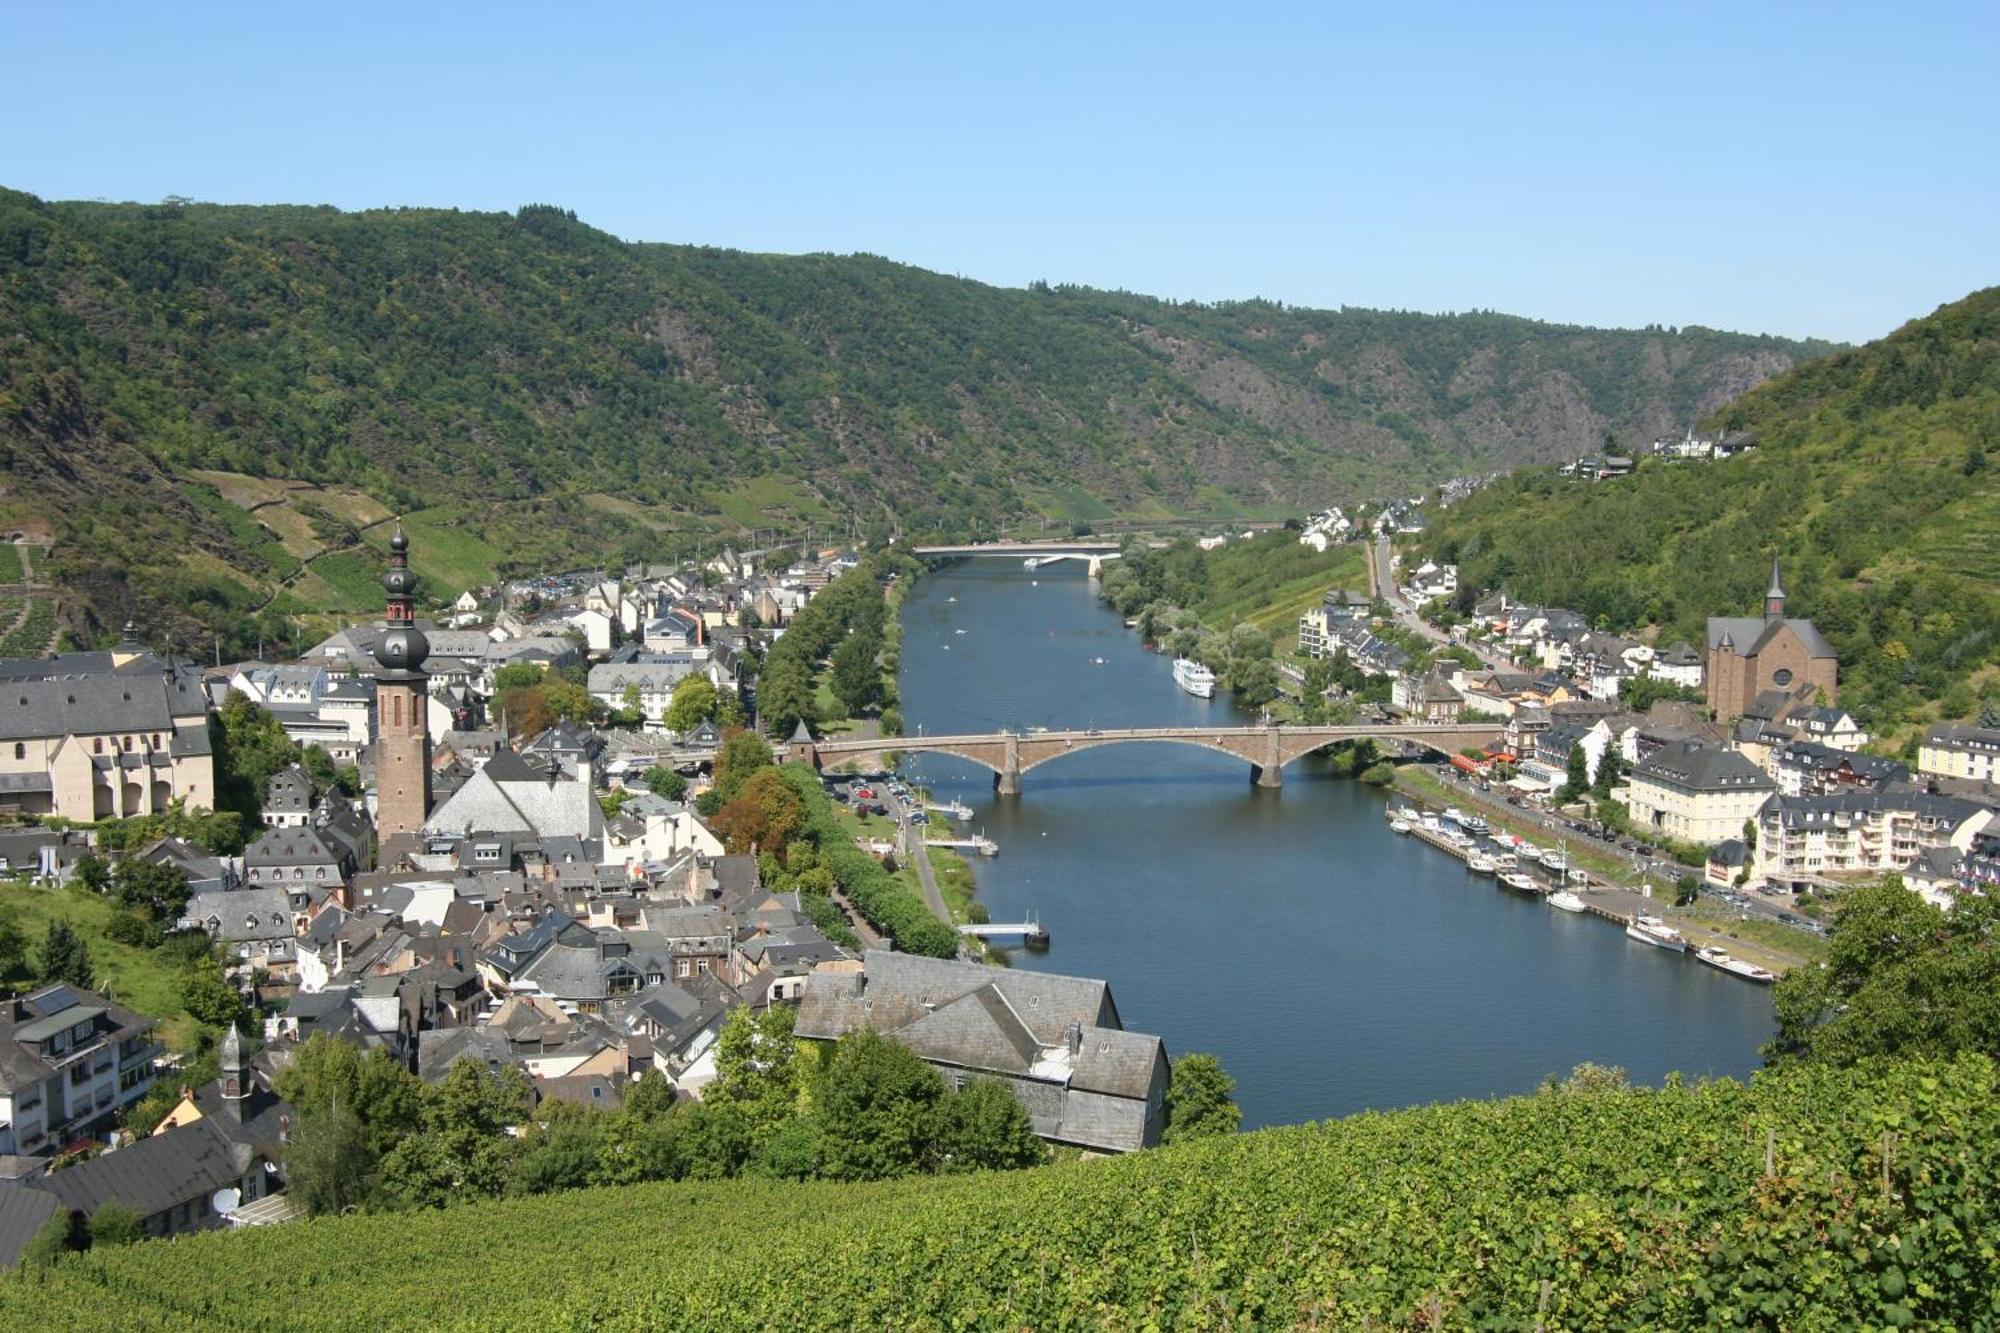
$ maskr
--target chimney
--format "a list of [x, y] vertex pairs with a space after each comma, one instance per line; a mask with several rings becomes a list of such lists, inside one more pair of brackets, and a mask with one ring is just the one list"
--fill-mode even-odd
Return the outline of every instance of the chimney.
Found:
[[1082, 1040], [1082, 1026], [1079, 1022], [1073, 1021], [1068, 1025], [1067, 1034], [1067, 1044], [1069, 1055], [1073, 1058], [1079, 1054]]

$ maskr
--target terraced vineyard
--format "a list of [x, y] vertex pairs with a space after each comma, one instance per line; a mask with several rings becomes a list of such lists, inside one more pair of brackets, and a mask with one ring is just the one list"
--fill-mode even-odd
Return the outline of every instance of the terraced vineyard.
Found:
[[1118, 1159], [1005, 1174], [853, 1186], [742, 1182], [582, 1191], [429, 1214], [351, 1217], [116, 1249], [73, 1258], [0, 1286], [0, 1327], [79, 1329], [1015, 1328], [1246, 1327], [1406, 1328], [1991, 1327], [2000, 1317], [2000, 1089], [1993, 1061], [1976, 1056], [1951, 1064], [1785, 1072], [1756, 1082], [1646, 1091], [1558, 1091], [1531, 1098], [1419, 1109], [1213, 1140]]
[[0, 607], [0, 626], [13, 625], [13, 629], [0, 638], [0, 657], [38, 656], [48, 652], [56, 627], [56, 614], [54, 604], [49, 598], [39, 596], [26, 599], [25, 614], [21, 611], [17, 600], [11, 610]]

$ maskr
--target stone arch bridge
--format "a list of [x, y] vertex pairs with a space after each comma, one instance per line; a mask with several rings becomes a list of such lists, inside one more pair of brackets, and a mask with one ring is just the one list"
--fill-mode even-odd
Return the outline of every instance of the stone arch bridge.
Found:
[[1023, 774], [1038, 766], [1098, 746], [1147, 742], [1191, 744], [1240, 758], [1250, 764], [1252, 780], [1261, 787], [1280, 787], [1283, 767], [1297, 759], [1330, 746], [1362, 739], [1407, 741], [1450, 756], [1468, 747], [1490, 747], [1502, 738], [1501, 726], [1472, 724], [1382, 724], [1309, 726], [1289, 725], [1017, 731], [940, 735], [815, 740], [800, 734], [789, 745], [787, 758], [819, 768], [852, 762], [879, 765], [888, 752], [949, 754], [992, 770], [996, 789], [1002, 795], [1018, 795]]

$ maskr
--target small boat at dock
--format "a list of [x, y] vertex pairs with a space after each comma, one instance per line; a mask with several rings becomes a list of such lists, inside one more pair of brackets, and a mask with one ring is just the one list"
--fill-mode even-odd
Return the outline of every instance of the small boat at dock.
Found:
[[1583, 913], [1586, 909], [1586, 904], [1582, 898], [1567, 889], [1559, 889], [1547, 897], [1549, 905], [1563, 911], [1573, 913]]
[[1770, 970], [1734, 957], [1719, 946], [1709, 945], [1695, 951], [1698, 960], [1715, 968], [1760, 984], [1772, 984], [1778, 976]]
[[1489, 856], [1475, 851], [1467, 857], [1467, 867], [1473, 874], [1492, 875], [1496, 873], [1497, 868], [1493, 859]]
[[1391, 830], [1398, 834], [1409, 834], [1412, 830], [1412, 826], [1406, 819], [1396, 818], [1390, 821]]
[[1530, 875], [1518, 871], [1505, 874], [1499, 876], [1499, 883], [1510, 890], [1532, 896], [1539, 896], [1543, 891], [1542, 886]]
[[1685, 938], [1676, 930], [1657, 917], [1648, 915], [1637, 915], [1628, 923], [1625, 933], [1630, 939], [1656, 947], [1677, 952], [1686, 952], [1688, 947]]

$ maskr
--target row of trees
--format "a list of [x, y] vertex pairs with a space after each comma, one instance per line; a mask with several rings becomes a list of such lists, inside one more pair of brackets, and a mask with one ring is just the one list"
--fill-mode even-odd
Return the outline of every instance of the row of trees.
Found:
[[811, 727], [821, 722], [816, 684], [821, 661], [828, 661], [828, 683], [835, 701], [848, 717], [893, 703], [884, 676], [893, 677], [897, 664], [890, 648], [894, 636], [883, 588], [894, 579], [915, 577], [922, 567], [914, 558], [885, 548], [868, 554], [857, 567], [832, 581], [801, 609], [767, 653], [757, 677], [757, 710], [769, 735], [787, 736], [802, 719]]

